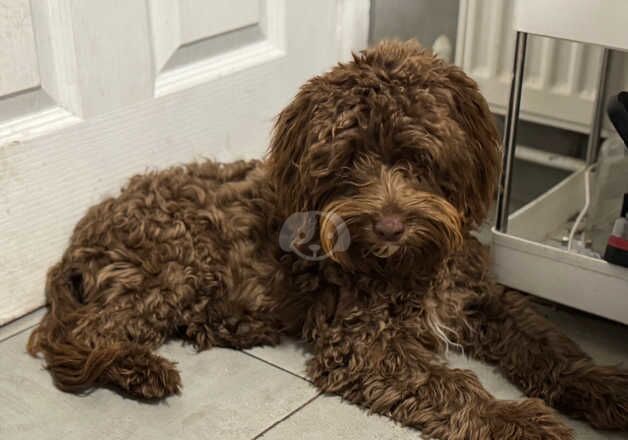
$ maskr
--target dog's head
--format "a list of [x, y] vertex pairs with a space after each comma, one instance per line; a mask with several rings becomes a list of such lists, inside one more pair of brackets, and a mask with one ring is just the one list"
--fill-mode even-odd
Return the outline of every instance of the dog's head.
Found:
[[[466, 232], [483, 220], [493, 200], [500, 168], [501, 147], [491, 114], [475, 83], [458, 68], [438, 59], [415, 42], [384, 42], [355, 56], [353, 62], [338, 65], [329, 72], [308, 81], [277, 119], [268, 159], [271, 177], [277, 186], [280, 209], [286, 218], [298, 212], [321, 212], [318, 231], [322, 247], [330, 257], [348, 268], [396, 267], [428, 270], [458, 249]], [[334, 249], [339, 236], [337, 217], [342, 219], [350, 235], [350, 245]]]

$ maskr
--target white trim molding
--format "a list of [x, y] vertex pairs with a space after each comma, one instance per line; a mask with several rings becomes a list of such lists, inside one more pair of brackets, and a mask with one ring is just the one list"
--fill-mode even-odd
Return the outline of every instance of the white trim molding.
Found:
[[346, 61], [350, 59], [353, 52], [357, 52], [367, 47], [369, 40], [370, 8], [371, 0], [337, 0], [337, 24], [336, 28], [337, 48], [337, 57], [339, 61]]

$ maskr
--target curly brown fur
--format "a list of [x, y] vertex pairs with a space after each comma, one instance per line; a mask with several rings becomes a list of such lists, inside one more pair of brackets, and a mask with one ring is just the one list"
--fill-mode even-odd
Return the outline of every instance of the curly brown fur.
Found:
[[[489, 278], [487, 253], [469, 232], [483, 220], [493, 198], [500, 169], [501, 149], [491, 115], [474, 82], [456, 67], [440, 61], [414, 43], [385, 42], [305, 84], [290, 105], [278, 116], [267, 160], [221, 164], [208, 161], [134, 177], [120, 195], [92, 207], [77, 226], [62, 260], [49, 271], [47, 286], [48, 312], [28, 343], [31, 354], [42, 353], [59, 389], [78, 391], [109, 384], [140, 398], [159, 398], [178, 392], [182, 384], [174, 364], [152, 353], [167, 338], [180, 337], [203, 349], [218, 346], [239, 348], [278, 343], [282, 335], [299, 335], [311, 343], [315, 354], [308, 364], [308, 374], [318, 387], [436, 437], [447, 439], [568, 439], [572, 435], [550, 406], [604, 429], [628, 429], [628, 371], [595, 365], [581, 350], [528, 307], [518, 294], [504, 291]], [[531, 398], [518, 401], [499, 401], [484, 390], [473, 372], [448, 368], [441, 354], [449, 348], [462, 348], [466, 353], [497, 366]], [[323, 212], [316, 234], [330, 259], [305, 260], [279, 246], [281, 227], [291, 214], [304, 211]], [[338, 249], [339, 232], [331, 214], [341, 217], [351, 238], [350, 247]]]

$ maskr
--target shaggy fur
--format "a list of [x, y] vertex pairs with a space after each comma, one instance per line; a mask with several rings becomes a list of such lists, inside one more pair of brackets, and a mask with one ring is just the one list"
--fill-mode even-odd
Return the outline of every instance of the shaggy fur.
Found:
[[[208, 161], [134, 177], [119, 195], [92, 207], [78, 224], [62, 260], [50, 270], [47, 281], [48, 313], [28, 341], [31, 354], [42, 353], [58, 388], [76, 393], [99, 385], [115, 386], [131, 395], [146, 399], [161, 398], [178, 392], [182, 384], [174, 364], [152, 352], [169, 338], [182, 337], [200, 350], [216, 346], [242, 348], [278, 343], [282, 335], [298, 335], [312, 344], [314, 356], [308, 363], [308, 374], [315, 386], [440, 439], [568, 439], [573, 435], [550, 406], [602, 429], [628, 429], [628, 371], [599, 365], [528, 306], [520, 294], [505, 291], [490, 279], [486, 251], [469, 233], [484, 219], [493, 199], [500, 170], [501, 148], [490, 112], [475, 83], [459, 69], [433, 57], [414, 42], [386, 42], [307, 82], [277, 120], [267, 160], [220, 164]], [[324, 214], [318, 228], [320, 244], [331, 258], [311, 262], [279, 247], [279, 232], [288, 215], [307, 210], [340, 215], [350, 232], [351, 245], [340, 252], [333, 247], [339, 233]], [[495, 365], [531, 398], [514, 401], [497, 400], [488, 393], [471, 371], [448, 368], [442, 355], [448, 347]]]

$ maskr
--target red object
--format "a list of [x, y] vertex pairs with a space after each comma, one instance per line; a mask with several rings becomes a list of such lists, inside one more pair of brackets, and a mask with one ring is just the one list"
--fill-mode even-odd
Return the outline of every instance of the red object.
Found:
[[610, 236], [608, 240], [608, 245], [612, 246], [612, 247], [626, 251], [628, 251], [628, 240], [622, 238], [617, 236]]

